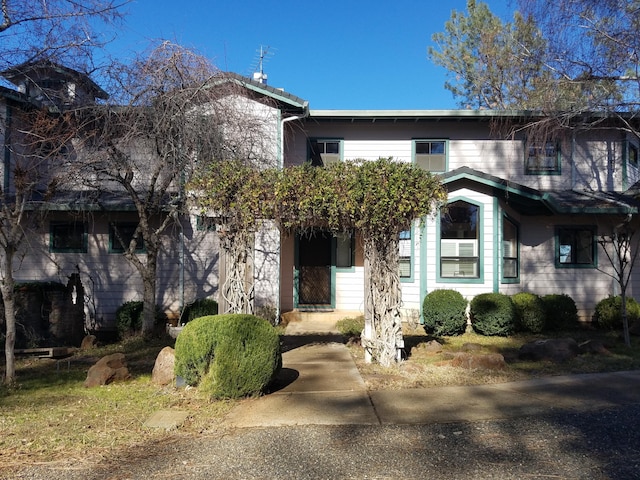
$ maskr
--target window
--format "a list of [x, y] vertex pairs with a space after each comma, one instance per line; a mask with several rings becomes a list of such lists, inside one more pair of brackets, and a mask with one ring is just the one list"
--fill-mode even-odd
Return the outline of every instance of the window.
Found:
[[440, 277], [445, 278], [479, 278], [479, 230], [478, 226], [479, 214], [479, 207], [464, 201], [456, 201], [448, 205], [446, 211], [441, 214], [440, 229]]
[[[138, 225], [135, 223], [116, 223], [110, 225], [109, 237], [110, 247], [110, 253], [123, 253], [128, 247], [132, 239]], [[137, 238], [137, 242], [135, 252], [140, 252], [144, 251], [144, 244], [142, 236], [139, 234]]]
[[527, 144], [526, 150], [525, 167], [527, 174], [560, 174], [561, 156], [560, 148], [557, 143], [551, 141], [540, 144]]
[[633, 166], [638, 167], [638, 147], [633, 144], [629, 143], [628, 146], [628, 163]]
[[400, 278], [412, 278], [412, 265], [411, 261], [412, 253], [411, 229], [400, 233], [399, 240], [399, 256]]
[[333, 139], [331, 140], [327, 139], [323, 140], [319, 139], [312, 139], [310, 142], [310, 159], [313, 166], [326, 166], [341, 161], [341, 141]]
[[350, 232], [336, 235], [336, 268], [350, 268], [354, 266], [354, 236]]
[[87, 253], [87, 242], [86, 225], [82, 222], [52, 222], [50, 225], [50, 251], [57, 253]]
[[196, 231], [202, 231], [211, 232], [216, 231], [216, 223], [214, 218], [202, 215], [196, 216]]
[[414, 143], [414, 163], [418, 166], [426, 170], [433, 172], [442, 172], [446, 171], [446, 142], [443, 140], [416, 140]]
[[502, 242], [502, 279], [509, 280], [517, 279], [519, 276], [519, 262], [518, 229], [517, 225], [510, 221], [507, 217], [503, 217]]
[[583, 268], [596, 267], [596, 231], [595, 227], [585, 226], [572, 226], [568, 227], [558, 227], [556, 230], [556, 267], [574, 267]]

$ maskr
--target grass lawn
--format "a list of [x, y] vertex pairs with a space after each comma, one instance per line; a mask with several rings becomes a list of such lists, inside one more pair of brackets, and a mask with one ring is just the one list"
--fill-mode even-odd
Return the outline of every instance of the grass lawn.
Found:
[[[80, 463], [106, 457], [112, 452], [160, 442], [169, 442], [172, 435], [195, 435], [208, 432], [217, 432], [220, 420], [236, 403], [231, 401], [213, 401], [203, 397], [193, 388], [159, 387], [151, 383], [151, 372], [158, 352], [170, 343], [166, 340], [147, 343], [135, 337], [117, 344], [78, 353], [71, 357], [68, 370], [66, 360], [59, 362], [47, 359], [25, 358], [19, 359], [17, 371], [18, 384], [12, 388], [0, 387], [0, 475], [20, 465], [73, 459]], [[473, 334], [438, 339], [445, 350], [438, 354], [430, 354], [416, 346], [429, 340], [422, 328], [404, 332], [409, 358], [392, 369], [364, 363], [361, 346], [350, 347], [362, 375], [370, 389], [387, 389], [503, 382], [547, 375], [640, 369], [640, 339], [634, 338], [633, 348], [627, 349], [617, 335], [590, 331], [567, 332], [557, 336], [570, 336], [579, 342], [596, 338], [602, 340], [610, 351], [611, 355], [584, 355], [563, 364], [518, 361], [514, 353], [524, 343], [542, 336], [485, 337]], [[125, 353], [132, 380], [96, 388], [83, 388], [88, 369], [102, 356], [117, 352]], [[507, 360], [507, 368], [498, 371], [468, 370], [448, 365], [447, 354], [461, 349], [464, 343], [480, 344], [480, 352], [501, 352]], [[173, 409], [189, 412], [188, 420], [175, 433], [146, 428], [142, 425], [155, 411]]]

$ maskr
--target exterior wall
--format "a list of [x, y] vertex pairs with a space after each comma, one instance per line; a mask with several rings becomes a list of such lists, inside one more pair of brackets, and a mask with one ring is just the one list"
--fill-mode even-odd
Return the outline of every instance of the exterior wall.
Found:
[[[137, 271], [122, 254], [109, 253], [109, 223], [106, 217], [97, 215], [88, 220], [88, 238], [87, 253], [57, 253], [49, 251], [49, 227], [48, 222], [38, 236], [33, 236], [28, 250], [16, 260], [16, 281], [58, 281], [65, 284], [72, 273], [79, 273], [84, 287], [88, 328], [114, 328], [115, 311], [124, 302], [132, 300], [142, 300], [142, 282]], [[198, 298], [217, 296], [218, 246], [217, 237], [214, 233], [197, 231], [188, 219], [183, 219], [182, 229], [177, 227], [164, 237], [164, 248], [159, 256], [157, 279], [157, 301], [171, 318], [179, 318], [180, 307]], [[49, 220], [71, 220], [67, 214], [52, 213]], [[126, 221], [134, 218], [130, 216], [121, 216], [117, 220]], [[180, 239], [183, 231], [185, 243], [183, 252]]]

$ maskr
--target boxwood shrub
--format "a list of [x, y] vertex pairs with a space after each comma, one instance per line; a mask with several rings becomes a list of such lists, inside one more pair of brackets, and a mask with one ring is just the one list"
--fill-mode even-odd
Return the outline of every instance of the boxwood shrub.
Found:
[[[115, 315], [116, 319], [116, 324], [119, 336], [122, 338], [129, 335], [133, 335], [140, 332], [142, 326], [143, 308], [143, 301], [127, 301], [120, 306], [116, 311]], [[155, 325], [161, 325], [167, 323], [167, 316], [160, 307], [156, 305], [155, 310]]]
[[481, 334], [489, 336], [507, 336], [514, 332], [515, 328], [516, 315], [515, 308], [511, 299], [508, 295], [497, 293], [486, 293], [475, 296], [470, 303], [470, 310], [472, 321], [472, 325], [475, 331]]
[[256, 316], [244, 314], [224, 314], [212, 316], [199, 317], [186, 324], [176, 341], [175, 350], [175, 373], [183, 378], [188, 385], [199, 385], [200, 390], [213, 398], [238, 398], [251, 395], [256, 395], [263, 391], [281, 367], [280, 339], [276, 329], [267, 321]]
[[467, 323], [467, 319], [466, 310], [468, 302], [458, 291], [447, 289], [439, 289], [431, 292], [425, 296], [423, 303], [423, 310], [424, 326], [426, 333], [438, 336], [448, 336], [457, 335], [464, 333]]
[[[618, 330], [622, 328], [622, 314], [621, 310], [622, 300], [621, 296], [610, 296], [601, 300], [596, 306], [592, 320], [595, 326], [602, 329], [613, 330]], [[632, 297], [626, 297], [627, 317], [630, 324], [636, 321], [640, 318], [640, 304]]]
[[206, 316], [218, 314], [218, 304], [215, 300], [208, 298], [202, 298], [194, 300], [194, 302], [186, 306], [181, 317], [181, 323], [187, 323], [196, 318]]
[[511, 297], [516, 312], [517, 324], [517, 329], [533, 333], [541, 333], [546, 328], [546, 312], [544, 304], [539, 296], [535, 294], [526, 292], [519, 292]]
[[570, 330], [575, 329], [578, 325], [578, 317], [577, 308], [574, 300], [568, 294], [549, 294], [541, 297], [547, 314], [547, 329], [556, 330]]

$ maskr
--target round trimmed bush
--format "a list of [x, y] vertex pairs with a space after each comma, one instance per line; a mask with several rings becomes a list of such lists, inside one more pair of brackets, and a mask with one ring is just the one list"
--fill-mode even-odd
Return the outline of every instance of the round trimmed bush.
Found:
[[568, 294], [549, 294], [541, 297], [544, 305], [547, 316], [547, 328], [554, 330], [568, 330], [575, 329], [578, 325], [579, 319], [575, 302]]
[[544, 304], [539, 296], [535, 294], [526, 292], [521, 292], [511, 296], [515, 309], [518, 329], [534, 333], [540, 333], [545, 330], [546, 322], [546, 312]]
[[208, 298], [200, 298], [202, 299], [197, 299], [186, 307], [183, 312], [181, 319], [181, 323], [187, 323], [196, 318], [212, 315], [218, 315], [218, 304], [215, 300]]
[[[622, 328], [622, 311], [621, 313], [622, 300], [622, 296], [610, 296], [601, 300], [596, 306], [593, 318], [593, 323], [599, 328], [611, 330], [617, 330]], [[627, 317], [630, 324], [640, 318], [640, 305], [633, 297], [626, 297]]]
[[481, 334], [489, 336], [507, 336], [514, 332], [515, 328], [516, 314], [515, 308], [511, 299], [508, 295], [497, 293], [486, 293], [475, 296], [470, 303], [470, 311], [474, 330]]
[[464, 332], [466, 328], [467, 322], [466, 310], [468, 301], [458, 291], [447, 289], [441, 289], [433, 291], [426, 295], [423, 304], [423, 310], [424, 326], [426, 333], [438, 336], [449, 336], [458, 335]]
[[242, 314], [224, 314], [197, 318], [186, 324], [176, 340], [175, 349], [175, 373], [183, 378], [188, 385], [198, 385], [201, 390], [214, 398], [237, 398], [258, 394], [263, 391], [281, 367], [280, 339], [277, 331], [268, 321], [252, 315]]
[[[124, 303], [117, 309], [115, 314], [118, 333], [120, 338], [140, 332], [142, 326], [143, 310], [143, 301], [129, 301]], [[160, 307], [156, 305], [155, 310], [155, 325], [163, 324], [167, 322], [167, 317]]]

